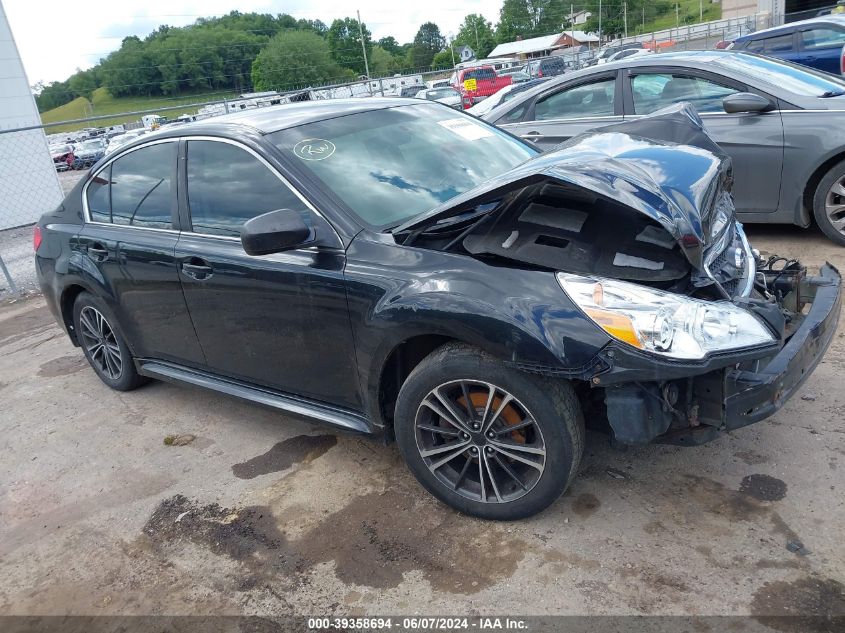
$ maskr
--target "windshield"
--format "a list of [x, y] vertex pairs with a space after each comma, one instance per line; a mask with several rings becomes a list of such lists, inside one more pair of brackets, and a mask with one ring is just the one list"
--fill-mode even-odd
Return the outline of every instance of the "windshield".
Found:
[[433, 100], [441, 99], [451, 97], [459, 96], [459, 93], [455, 90], [451, 88], [439, 88], [435, 89], [426, 91], [425, 96], [426, 99]]
[[416, 105], [374, 110], [307, 124], [273, 133], [268, 138], [284, 153], [317, 178], [367, 225], [380, 229], [398, 225], [510, 169], [535, 155], [536, 151], [510, 135], [468, 116], [437, 105], [422, 102]]
[[723, 62], [725, 68], [762, 80], [796, 95], [821, 97], [836, 96], [845, 93], [845, 79], [801, 65], [747, 53], [731, 54], [730, 59]]
[[85, 150], [98, 150], [102, 148], [102, 143], [99, 141], [87, 141], [80, 144], [80, 149]]

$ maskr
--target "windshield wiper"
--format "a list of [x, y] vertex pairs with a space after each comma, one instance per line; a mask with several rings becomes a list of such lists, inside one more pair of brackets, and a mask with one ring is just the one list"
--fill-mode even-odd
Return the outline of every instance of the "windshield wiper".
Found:
[[829, 90], [831, 91], [827, 91], [820, 95], [820, 98], [827, 98], [840, 96], [845, 95], [845, 90], [837, 90], [839, 91]]

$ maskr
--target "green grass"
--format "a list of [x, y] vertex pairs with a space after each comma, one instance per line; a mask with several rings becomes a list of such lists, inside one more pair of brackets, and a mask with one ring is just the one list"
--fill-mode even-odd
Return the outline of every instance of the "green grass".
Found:
[[[93, 92], [91, 100], [80, 97], [64, 105], [42, 113], [41, 118], [43, 123], [50, 123], [94, 116], [115, 114], [115, 117], [88, 123], [71, 124], [47, 128], [47, 133], [75, 131], [84, 127], [102, 127], [139, 120], [139, 115], [118, 116], [122, 113], [217, 100], [233, 97], [235, 93], [202, 93], [182, 96], [175, 98], [151, 97], [147, 98], [137, 97], [116, 98], [111, 96], [105, 88], [98, 88]], [[161, 113], [169, 118], [173, 118], [183, 113], [194, 113], [197, 108], [187, 108], [183, 110], [172, 110]]]
[[[700, 7], [699, 0], [679, 0], [679, 11], [680, 25], [693, 24], [721, 19], [721, 5], [713, 3], [709, 0], [703, 0], [703, 20], [699, 20], [699, 13]], [[629, 13], [629, 35], [634, 35], [678, 27], [678, 21], [675, 10], [674, 1], [669, 11], [649, 21], [647, 20], [644, 27], [641, 20], [637, 20], [634, 13]]]

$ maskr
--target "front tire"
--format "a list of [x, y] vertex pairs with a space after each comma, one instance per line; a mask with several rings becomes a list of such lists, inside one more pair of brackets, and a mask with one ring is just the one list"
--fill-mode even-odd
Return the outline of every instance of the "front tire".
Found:
[[813, 198], [813, 211], [816, 222], [825, 235], [837, 244], [845, 246], [845, 161], [842, 161], [831, 168], [820, 181]]
[[584, 444], [584, 423], [579, 401], [569, 381], [542, 379], [508, 368], [488, 354], [464, 344], [447, 344], [431, 354], [413, 370], [401, 388], [396, 405], [394, 428], [398, 445], [409, 468], [421, 484], [437, 498], [460, 512], [487, 519], [514, 520], [530, 516], [545, 509], [564, 492], [576, 475]]
[[77, 338], [90, 365], [105, 384], [113, 389], [120, 391], [128, 391], [136, 388], [147, 380], [137, 373], [131, 353], [118, 325], [115, 317], [104, 301], [87, 292], [81, 292], [75, 300], [73, 311], [73, 320]]

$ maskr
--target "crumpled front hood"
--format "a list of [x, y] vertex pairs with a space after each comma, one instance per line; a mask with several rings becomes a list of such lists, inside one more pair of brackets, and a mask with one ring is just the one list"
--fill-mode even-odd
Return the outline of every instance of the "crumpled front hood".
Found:
[[678, 242], [691, 263], [700, 269], [709, 215], [719, 196], [729, 188], [730, 160], [707, 135], [697, 114], [689, 105], [679, 105], [631, 122], [614, 125], [576, 137], [549, 152], [540, 155], [452, 199], [392, 231], [397, 234], [425, 226], [544, 179], [572, 184], [623, 204], [659, 222]]

